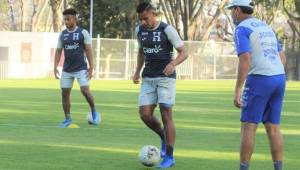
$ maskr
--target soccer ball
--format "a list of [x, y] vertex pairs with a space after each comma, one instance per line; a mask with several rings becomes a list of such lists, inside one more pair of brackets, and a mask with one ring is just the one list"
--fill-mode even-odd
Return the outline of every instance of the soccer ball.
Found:
[[86, 117], [87, 120], [89, 124], [93, 124], [93, 118], [91, 113], [88, 113]]
[[139, 159], [142, 164], [148, 167], [151, 167], [157, 165], [159, 162], [161, 157], [160, 156], [160, 152], [158, 148], [154, 146], [150, 145], [147, 145], [143, 147], [142, 148], [139, 153]]

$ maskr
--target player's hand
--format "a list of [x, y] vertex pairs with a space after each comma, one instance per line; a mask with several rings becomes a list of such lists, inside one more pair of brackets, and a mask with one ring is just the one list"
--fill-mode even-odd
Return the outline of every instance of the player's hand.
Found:
[[171, 75], [174, 71], [175, 70], [175, 66], [171, 63], [169, 63], [165, 68], [163, 71], [163, 73], [167, 76]]
[[135, 84], [139, 84], [140, 74], [139, 73], [135, 73], [132, 77], [133, 83]]
[[241, 92], [239, 91], [241, 90], [235, 92], [234, 100], [234, 103], [235, 107], [240, 108], [242, 107], [241, 96]]
[[59, 79], [60, 75], [60, 74], [57, 68], [54, 69], [54, 74], [56, 79]]
[[89, 69], [88, 67], [87, 73], [87, 77], [89, 81], [92, 77], [93, 75], [93, 68], [91, 67]]

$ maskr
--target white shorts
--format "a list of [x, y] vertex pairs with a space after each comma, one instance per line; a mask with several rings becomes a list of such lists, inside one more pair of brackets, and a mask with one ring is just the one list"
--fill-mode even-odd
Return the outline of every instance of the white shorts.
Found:
[[82, 71], [74, 72], [70, 72], [72, 73], [62, 71], [61, 79], [60, 80], [60, 84], [61, 88], [72, 88], [73, 86], [74, 79], [76, 78], [79, 85], [82, 86], [89, 86], [89, 83], [87, 70], [80, 70]]
[[139, 106], [149, 105], [158, 104], [165, 104], [171, 107], [175, 104], [176, 88], [176, 79], [167, 77], [160, 77], [158, 78], [143, 78], [142, 81], [139, 97]]

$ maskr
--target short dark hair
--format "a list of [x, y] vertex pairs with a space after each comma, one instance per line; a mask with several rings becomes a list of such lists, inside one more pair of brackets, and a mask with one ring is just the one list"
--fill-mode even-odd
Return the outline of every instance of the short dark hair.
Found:
[[254, 11], [253, 8], [245, 6], [240, 6], [242, 12], [248, 14], [253, 14]]
[[63, 15], [77, 15], [77, 11], [76, 10], [72, 8], [69, 8], [63, 11]]
[[137, 13], [141, 13], [145, 11], [154, 10], [155, 10], [155, 9], [151, 3], [147, 2], [143, 2], [141, 3], [137, 6], [136, 11]]
[[253, 14], [254, 11], [253, 8], [246, 6], [235, 6], [232, 8], [236, 8], [239, 7], [243, 13], [249, 14]]

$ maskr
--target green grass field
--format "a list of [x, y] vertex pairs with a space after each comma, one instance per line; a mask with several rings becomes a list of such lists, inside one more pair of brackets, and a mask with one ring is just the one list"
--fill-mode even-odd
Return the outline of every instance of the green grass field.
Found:
[[[152, 144], [159, 147], [159, 138], [144, 126], [137, 113], [137, 100], [139, 85], [134, 85], [129, 81], [92, 81], [92, 89], [98, 108], [102, 113], [103, 123], [97, 128], [89, 126], [86, 121], [86, 115], [89, 110], [85, 100], [78, 90], [78, 85], [75, 86], [72, 95], [72, 113], [74, 122], [79, 125], [80, 129], [61, 129], [56, 127], [63, 119], [60, 96], [59, 83], [55, 80], [0, 80], [0, 170], [7, 170], [121, 170], [141, 170], [148, 169], [139, 163], [137, 157], [139, 149], [146, 144]], [[175, 151], [176, 163], [174, 170], [233, 170], [238, 169], [239, 153], [239, 110], [232, 106], [234, 81], [177, 81], [177, 103], [174, 109], [174, 117], [177, 129], [177, 139]], [[286, 170], [300, 170], [300, 144], [300, 82], [288, 82], [282, 120], [282, 130], [285, 141], [285, 157], [284, 164]], [[267, 138], [261, 124], [257, 134], [255, 153], [252, 158], [251, 170], [273, 170]]]

